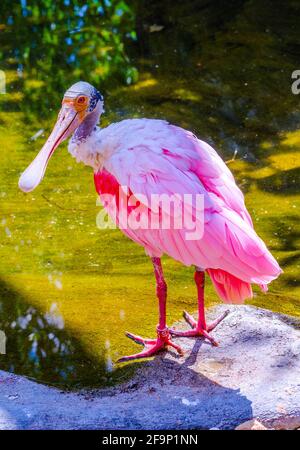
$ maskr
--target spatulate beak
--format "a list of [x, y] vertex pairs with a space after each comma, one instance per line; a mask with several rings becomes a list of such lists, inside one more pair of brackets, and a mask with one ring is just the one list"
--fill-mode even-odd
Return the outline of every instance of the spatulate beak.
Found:
[[30, 192], [36, 188], [42, 180], [47, 167], [48, 162], [55, 149], [59, 146], [59, 144], [70, 136], [79, 125], [81, 121], [78, 113], [72, 105], [70, 103], [66, 104], [63, 104], [58, 116], [57, 121], [48, 139], [38, 154], [32, 162], [22, 174], [19, 180], [19, 188], [24, 192]]

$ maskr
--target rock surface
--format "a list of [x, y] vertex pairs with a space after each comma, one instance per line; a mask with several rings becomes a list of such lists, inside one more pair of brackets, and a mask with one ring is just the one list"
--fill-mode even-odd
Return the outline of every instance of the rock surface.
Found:
[[[229, 306], [221, 305], [212, 309], [207, 314], [211, 320], [227, 309], [231, 310], [229, 316], [214, 330], [213, 335], [220, 343], [221, 347], [213, 347], [203, 339], [175, 339], [186, 351], [185, 357], [179, 357], [171, 352], [160, 355], [143, 366], [129, 382], [113, 389], [97, 390], [92, 392], [68, 393], [33, 382], [23, 377], [0, 371], [0, 429], [173, 429], [204, 428], [233, 429], [255, 417], [266, 428], [296, 428], [300, 426], [300, 341], [299, 322], [292, 318], [249, 306]], [[181, 321], [178, 327], [187, 327]]]
[[243, 423], [236, 427], [236, 430], [268, 430], [268, 428], [262, 424], [262, 423], [255, 419], [253, 419]]

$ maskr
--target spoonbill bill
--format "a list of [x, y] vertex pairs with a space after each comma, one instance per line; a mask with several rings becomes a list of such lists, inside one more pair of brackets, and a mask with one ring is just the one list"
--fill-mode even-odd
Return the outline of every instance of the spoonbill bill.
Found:
[[[149, 357], [170, 346], [182, 355], [182, 349], [172, 340], [173, 336], [206, 338], [214, 345], [219, 345], [210, 333], [226, 316], [227, 312], [210, 324], [206, 324], [204, 306], [204, 291], [205, 273], [210, 277], [219, 297], [226, 303], [240, 303], [252, 296], [251, 284], [256, 284], [265, 292], [269, 283], [280, 275], [281, 270], [277, 262], [254, 230], [251, 218], [245, 206], [243, 195], [228, 167], [213, 148], [190, 132], [163, 120], [145, 119], [129, 119], [101, 128], [98, 123], [103, 110], [103, 97], [98, 90], [88, 83], [81, 81], [74, 84], [65, 92], [57, 121], [49, 137], [39, 153], [20, 177], [19, 186], [22, 191], [29, 192], [36, 188], [43, 178], [49, 159], [60, 143], [72, 135], [67, 148], [77, 161], [92, 167], [96, 189], [106, 210], [123, 232], [132, 240], [144, 247], [153, 264], [159, 308], [159, 322], [156, 329], [157, 337], [153, 339], [146, 339], [127, 332], [128, 337], [145, 347], [140, 353], [123, 357], [118, 361], [126, 361], [139, 358]], [[194, 277], [198, 298], [198, 320], [184, 311], [184, 317], [191, 328], [185, 331], [167, 328], [166, 317], [167, 286], [164, 277], [161, 261], [163, 253], [187, 266], [193, 265], [195, 269]], [[186, 211], [190, 222], [182, 221], [180, 210]], [[165, 217], [170, 219], [169, 226], [162, 226], [161, 222]], [[199, 233], [191, 233], [191, 224], [195, 225]], [[160, 201], [153, 206], [152, 200], [153, 196]], [[181, 222], [174, 227], [175, 219], [179, 218]], [[202, 200], [197, 203], [193, 198], [197, 196]]]

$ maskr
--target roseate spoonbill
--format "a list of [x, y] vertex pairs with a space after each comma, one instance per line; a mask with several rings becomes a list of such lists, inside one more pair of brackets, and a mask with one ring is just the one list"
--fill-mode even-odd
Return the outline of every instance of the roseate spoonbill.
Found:
[[[218, 294], [224, 302], [239, 303], [252, 296], [251, 284], [259, 285], [263, 290], [267, 290], [267, 285], [281, 273], [281, 269], [263, 242], [254, 231], [252, 221], [244, 203], [244, 198], [229, 169], [213, 148], [190, 132], [162, 120], [144, 119], [131, 119], [112, 124], [103, 129], [97, 126], [103, 110], [103, 96], [89, 83], [80, 81], [74, 84], [65, 92], [56, 124], [48, 139], [34, 160], [20, 177], [19, 186], [24, 192], [31, 192], [42, 180], [50, 157], [62, 141], [73, 135], [68, 146], [69, 151], [76, 160], [92, 167], [96, 189], [109, 213], [116, 211], [116, 222], [120, 226], [122, 213], [142, 207], [149, 213], [151, 206], [143, 200], [133, 206], [119, 200], [120, 193], [126, 187], [125, 196], [147, 199], [153, 194], [183, 195], [188, 194], [202, 194], [204, 199], [203, 218], [203, 233], [199, 239], [190, 240], [186, 239], [184, 227], [176, 229], [121, 227], [122, 231], [131, 239], [144, 247], [147, 255], [151, 257], [154, 269], [159, 307], [159, 322], [157, 326], [157, 338], [148, 340], [127, 332], [128, 337], [145, 346], [143, 351], [134, 355], [122, 357], [119, 361], [148, 357], [169, 346], [174, 347], [181, 355], [182, 349], [172, 341], [171, 336], [204, 337], [214, 345], [218, 345], [210, 333], [225, 317], [226, 313], [210, 324], [206, 324], [204, 309], [204, 290], [205, 272], [209, 275]], [[198, 297], [198, 321], [184, 311], [184, 317], [191, 327], [187, 332], [167, 328], [166, 313], [167, 285], [164, 279], [161, 261], [163, 253], [186, 265], [195, 265], [195, 280]], [[190, 205], [191, 214], [195, 217], [195, 206]], [[161, 215], [161, 208], [154, 213]]]

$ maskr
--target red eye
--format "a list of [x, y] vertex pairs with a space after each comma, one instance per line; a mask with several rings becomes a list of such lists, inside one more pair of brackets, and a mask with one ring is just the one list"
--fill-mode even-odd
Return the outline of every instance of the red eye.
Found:
[[85, 103], [86, 97], [82, 96], [80, 96], [79, 98], [78, 96], [77, 103], [81, 104]]

